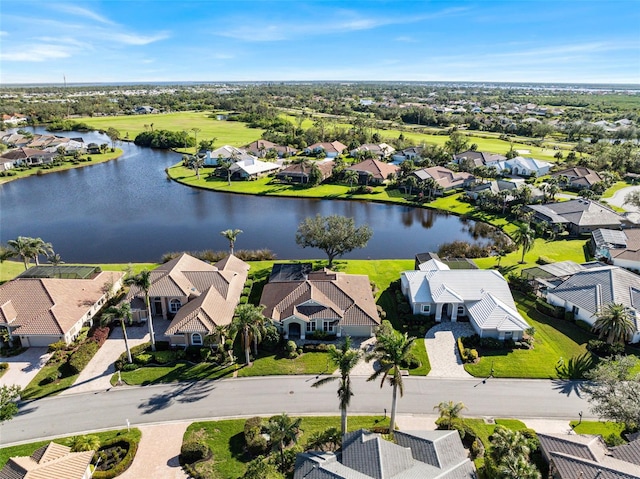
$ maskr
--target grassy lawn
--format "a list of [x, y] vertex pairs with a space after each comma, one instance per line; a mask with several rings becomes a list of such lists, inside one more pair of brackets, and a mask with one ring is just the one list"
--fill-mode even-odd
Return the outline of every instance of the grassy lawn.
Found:
[[192, 128], [199, 128], [198, 141], [216, 138], [215, 147], [227, 144], [235, 146], [243, 146], [261, 137], [263, 130], [248, 128], [245, 123], [232, 121], [221, 121], [208, 117], [212, 112], [178, 112], [174, 113], [147, 115], [132, 115], [105, 117], [78, 118], [77, 121], [85, 123], [97, 129], [106, 130], [110, 127], [116, 128], [124, 139], [128, 133], [128, 138], [133, 141], [137, 135], [145, 130], [144, 125], [153, 124], [154, 130], [186, 131], [193, 136]]
[[429, 373], [431, 368], [426, 350], [424, 338], [417, 338], [414, 344], [413, 353], [420, 361], [422, 365], [418, 368], [412, 369], [409, 370], [409, 374], [413, 376], [425, 376]]
[[[9, 458], [19, 456], [30, 456], [35, 450], [44, 445], [48, 445], [50, 441], [40, 441], [16, 446], [7, 447], [0, 449], [0, 468], [4, 467]], [[126, 438], [133, 442], [139, 443], [141, 436], [140, 430], [132, 427], [129, 433], [126, 429], [91, 433], [99, 438], [102, 444], [117, 437]], [[55, 443], [66, 445], [66, 440], [72, 436], [62, 438], [54, 439]]]
[[604, 192], [602, 196], [603, 200], [604, 199], [611, 197], [618, 191], [622, 189], [633, 185], [627, 182], [623, 181], [618, 181], [606, 190]]
[[17, 174], [14, 176], [8, 176], [0, 177], [0, 184], [6, 183], [10, 181], [30, 176], [39, 175], [72, 169], [86, 167], [115, 159], [121, 156], [124, 152], [120, 149], [116, 149], [113, 153], [109, 151], [103, 154], [99, 154], [83, 155], [82, 158], [91, 157], [91, 161], [82, 161], [76, 164], [69, 162], [65, 162], [61, 165], [50, 168], [35, 167], [22, 171], [15, 169], [10, 170]]
[[[208, 363], [203, 363], [193, 364], [186, 361], [179, 361], [174, 364], [166, 366], [151, 366], [143, 367], [133, 371], [127, 371], [121, 373], [122, 380], [129, 385], [144, 385], [167, 383], [182, 381], [215, 380], [227, 377], [231, 377], [236, 368], [234, 365], [221, 368]], [[117, 380], [117, 373], [112, 377], [111, 381], [113, 385]]]
[[57, 394], [70, 387], [75, 381], [79, 375], [77, 374], [66, 376], [66, 363], [61, 363], [51, 364], [47, 363], [27, 386], [23, 391], [21, 395], [22, 399], [38, 399]]
[[272, 353], [264, 353], [259, 351], [258, 358], [253, 362], [252, 366], [248, 367], [243, 365], [238, 371], [238, 377], [266, 376], [273, 375], [289, 375], [312, 374], [332, 374], [335, 368], [329, 362], [327, 353], [321, 352], [306, 352], [294, 359], [288, 359]]
[[584, 434], [599, 435], [605, 438], [610, 435], [613, 434], [621, 438], [621, 434], [624, 430], [624, 425], [619, 423], [611, 422], [589, 421], [582, 421], [578, 426], [578, 421], [571, 421], [570, 424], [576, 434]]
[[559, 378], [555, 367], [561, 357], [566, 361], [570, 358], [586, 352], [586, 342], [594, 337], [570, 322], [551, 318], [535, 310], [533, 300], [524, 297], [517, 293], [513, 293], [519, 311], [527, 322], [536, 329], [534, 348], [530, 350], [523, 349], [487, 351], [483, 354], [478, 363], [465, 365], [465, 369], [475, 377], [488, 377], [493, 366], [495, 377], [527, 378]]
[[[193, 434], [203, 430], [206, 437], [205, 441], [213, 451], [213, 457], [209, 477], [216, 478], [235, 478], [244, 476], [247, 462], [251, 459], [245, 454], [244, 445], [244, 436], [243, 431], [245, 419], [236, 419], [211, 422], [196, 422], [190, 425], [185, 433], [184, 440], [188, 440]], [[299, 443], [303, 445], [314, 433], [322, 431], [332, 427], [340, 428], [340, 417], [304, 417], [301, 424], [302, 434], [299, 439]], [[348, 430], [356, 430], [362, 428], [383, 427], [388, 426], [388, 421], [379, 416], [348, 416]]]

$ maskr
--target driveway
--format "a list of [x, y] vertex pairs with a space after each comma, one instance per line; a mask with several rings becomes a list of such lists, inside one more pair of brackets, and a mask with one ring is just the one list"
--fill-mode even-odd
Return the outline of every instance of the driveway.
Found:
[[470, 378], [471, 376], [465, 370], [457, 346], [457, 338], [461, 336], [469, 336], [474, 334], [475, 332], [469, 323], [451, 322], [441, 322], [430, 329], [427, 333], [425, 339], [425, 344], [431, 367], [428, 377], [457, 378]]
[[0, 379], [0, 385], [11, 385], [15, 384], [20, 386], [24, 389], [38, 373], [50, 357], [50, 353], [47, 352], [47, 348], [30, 348], [21, 354], [16, 356], [4, 358], [0, 358], [0, 362], [5, 362], [9, 364], [9, 368]]
[[640, 208], [626, 204], [624, 204], [625, 199], [626, 195], [634, 191], [640, 191], [640, 185], [636, 186], [630, 186], [619, 190], [615, 192], [613, 196], [608, 198], [603, 198], [608, 204], [622, 208], [626, 211], [635, 212], [640, 212]]

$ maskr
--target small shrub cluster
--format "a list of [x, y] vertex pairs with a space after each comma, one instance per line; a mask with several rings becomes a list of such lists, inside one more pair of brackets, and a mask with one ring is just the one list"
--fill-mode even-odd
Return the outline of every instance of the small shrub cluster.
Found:
[[438, 251], [438, 255], [443, 258], [449, 257], [452, 258], [477, 258], [488, 257], [491, 252], [490, 246], [483, 246], [479, 244], [474, 244], [464, 241], [457, 240], [452, 242], [442, 244]]
[[9, 364], [5, 362], [1, 362], [3, 363], [0, 363], [0, 371], [3, 371], [8, 369], [9, 368]]
[[406, 358], [405, 360], [401, 362], [401, 367], [405, 369], [416, 369], [420, 367], [422, 363], [421, 362], [413, 353], [410, 353]]
[[307, 339], [316, 340], [322, 340], [331, 341], [335, 340], [337, 336], [333, 333], [329, 333], [322, 330], [315, 330], [313, 333], [307, 336]]
[[86, 366], [98, 350], [100, 345], [93, 341], [86, 341], [77, 348], [75, 352], [72, 353], [68, 360], [68, 365], [73, 375], [74, 374], [79, 374]]
[[201, 460], [206, 459], [211, 456], [211, 451], [206, 443], [195, 441], [190, 441], [182, 444], [180, 455], [181, 457], [181, 461], [185, 464], [192, 464], [196, 462]]
[[90, 338], [100, 346], [102, 346], [109, 336], [110, 330], [108, 327], [97, 327], [90, 332]]
[[104, 444], [101, 448], [102, 449], [108, 448], [117, 443], [123, 443], [127, 445], [126, 449], [126, 453], [120, 462], [110, 469], [102, 471], [103, 470], [96, 470], [92, 477], [95, 479], [111, 479], [120, 475], [129, 468], [132, 463], [138, 448], [138, 443], [135, 441], [130, 441], [125, 438], [115, 438], [115, 439]]
[[592, 339], [588, 341], [586, 348], [589, 351], [601, 357], [606, 357], [616, 355], [624, 354], [625, 349], [624, 345], [620, 344], [610, 344], [604, 341], [597, 339]]
[[514, 290], [519, 291], [523, 293], [528, 294], [533, 292], [533, 287], [527, 279], [520, 276], [516, 274], [510, 274], [507, 278], [508, 283], [511, 289]]
[[312, 343], [306, 343], [308, 344], [304, 344], [303, 349], [304, 352], [324, 352], [328, 351], [330, 345], [325, 343], [314, 344]]
[[475, 334], [468, 337], [460, 338], [465, 348], [478, 349], [478, 348], [488, 350], [500, 350], [507, 349], [513, 346], [513, 341], [501, 341], [495, 338], [483, 337], [481, 338], [479, 335]]
[[53, 353], [67, 349], [67, 345], [65, 341], [60, 340], [56, 342], [49, 344], [48, 348], [48, 352]]
[[558, 319], [564, 319], [564, 309], [558, 306], [554, 306], [548, 303], [540, 298], [537, 298], [535, 304], [536, 310], [548, 316]]
[[258, 456], [266, 453], [268, 449], [268, 444], [266, 438], [262, 435], [263, 421], [261, 417], [253, 417], [245, 420], [244, 431], [244, 436], [247, 450], [252, 457]]
[[285, 350], [286, 356], [289, 359], [294, 359], [298, 357], [302, 352], [302, 348], [298, 348], [296, 342], [292, 340], [288, 340], [285, 346]]

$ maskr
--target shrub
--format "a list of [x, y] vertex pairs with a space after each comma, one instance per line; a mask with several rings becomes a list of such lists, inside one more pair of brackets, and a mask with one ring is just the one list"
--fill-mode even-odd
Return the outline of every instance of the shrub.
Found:
[[131, 371], [133, 371], [140, 368], [140, 365], [135, 363], [127, 363], [121, 364], [119, 369], [117, 363], [116, 365], [116, 369], [118, 369], [124, 372]]
[[67, 348], [67, 345], [65, 341], [61, 340], [56, 342], [52, 343], [48, 346], [48, 351], [51, 353], [63, 350]]
[[402, 360], [401, 366], [406, 369], [415, 369], [420, 367], [421, 363], [419, 359], [412, 353], [410, 353], [406, 358], [403, 362]]
[[597, 339], [592, 339], [588, 341], [586, 348], [589, 351], [601, 357], [604, 357], [621, 354], [624, 354], [625, 349], [624, 345], [618, 344], [611, 345], [604, 341]]
[[463, 345], [463, 340], [460, 336], [457, 339], [457, 345], [460, 356], [463, 361], [463, 362], [467, 362], [468, 358], [468, 352], [469, 348], [465, 348], [464, 343]]
[[536, 310], [548, 316], [558, 319], [564, 318], [564, 310], [562, 307], [554, 306], [539, 298], [537, 298], [535, 304]]
[[100, 345], [93, 341], [88, 341], [79, 346], [75, 352], [69, 357], [68, 364], [72, 374], [79, 374], [86, 366], [98, 350]]
[[3, 363], [0, 363], [0, 370], [7, 370], [9, 366], [9, 364], [5, 362], [1, 362]]
[[102, 346], [109, 336], [110, 330], [108, 327], [97, 327], [91, 332], [90, 336], [92, 340], [96, 342], [100, 346]]
[[541, 255], [542, 256], [539, 256], [536, 262], [536, 263], [541, 265], [550, 264], [554, 262], [555, 261], [545, 256]]
[[156, 351], [171, 351], [171, 346], [169, 341], [156, 341]]
[[138, 448], [138, 443], [135, 441], [131, 441], [125, 438], [120, 437], [106, 443], [101, 447], [102, 449], [113, 446], [118, 443], [124, 443], [128, 445], [127, 451], [123, 459], [114, 467], [105, 471], [95, 471], [92, 477], [95, 479], [112, 479], [124, 473], [129, 468], [132, 463]]
[[306, 352], [324, 352], [328, 351], [329, 347], [329, 345], [324, 343], [319, 343], [321, 344], [305, 344], [303, 347], [303, 351]]
[[153, 355], [149, 353], [141, 353], [134, 356], [133, 355], [133, 359], [134, 363], [141, 365], [145, 365], [150, 364], [153, 360]]
[[297, 347], [295, 341], [290, 340], [286, 342], [285, 350], [289, 359], [293, 359], [297, 357], [298, 356]]
[[180, 457], [181, 463], [186, 464], [192, 464], [198, 461], [209, 458], [211, 455], [211, 451], [206, 443], [196, 441], [189, 441], [183, 443], [181, 448]]
[[477, 350], [475, 349], [470, 349], [467, 356], [469, 362], [474, 362], [478, 359], [479, 355]]
[[153, 353], [154, 362], [161, 365], [169, 363], [175, 360], [176, 356], [175, 352], [171, 351], [157, 351]]
[[250, 454], [254, 456], [260, 455], [266, 453], [268, 446], [267, 440], [262, 434], [262, 426], [263, 422], [261, 417], [253, 417], [245, 420], [244, 431], [244, 437], [247, 448]]
[[265, 333], [263, 336], [261, 346], [264, 350], [269, 351], [275, 351], [279, 344], [281, 340], [281, 336], [278, 330], [275, 326], [270, 325], [266, 329]]

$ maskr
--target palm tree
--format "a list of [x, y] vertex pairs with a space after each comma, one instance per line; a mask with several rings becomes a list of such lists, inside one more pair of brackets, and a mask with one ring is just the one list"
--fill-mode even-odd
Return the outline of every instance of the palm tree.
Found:
[[55, 252], [51, 251], [51, 252], [47, 257], [47, 259], [48, 263], [52, 265], [54, 269], [54, 275], [56, 272], [56, 270], [60, 264], [64, 264], [64, 261], [62, 261], [61, 256]]
[[101, 446], [100, 440], [97, 436], [93, 435], [86, 435], [82, 436], [75, 436], [71, 437], [68, 441], [69, 446], [73, 452], [92, 451], [97, 451]]
[[401, 371], [401, 366], [409, 356], [413, 347], [416, 337], [408, 337], [407, 333], [402, 334], [390, 328], [383, 334], [378, 336], [373, 352], [366, 356], [367, 362], [377, 359], [381, 367], [369, 377], [366, 381], [373, 381], [381, 377], [380, 388], [384, 385], [385, 380], [388, 380], [393, 389], [392, 396], [392, 404], [390, 420], [390, 432], [391, 436], [395, 427], [395, 422], [397, 402], [398, 389], [402, 398], [403, 394], [403, 383]]
[[453, 401], [449, 401], [445, 402], [443, 401], [433, 408], [439, 410], [440, 418], [445, 425], [447, 430], [452, 430], [454, 420], [461, 417], [461, 411], [467, 407], [461, 402], [455, 403]]
[[417, 186], [418, 182], [417, 178], [415, 176], [411, 175], [405, 178], [403, 182], [405, 189], [405, 193], [407, 188], [409, 189], [409, 196], [411, 196], [414, 188]]
[[230, 254], [233, 255], [234, 253], [234, 246], [236, 241], [239, 234], [243, 233], [243, 231], [239, 229], [226, 229], [228, 230], [221, 231], [220, 234], [226, 238], [229, 242], [230, 248]]
[[197, 179], [200, 179], [200, 173], [199, 175], [200, 168], [202, 168], [204, 164], [204, 159], [197, 155], [191, 159], [190, 163], [193, 168], [194, 168], [196, 173]]
[[220, 154], [217, 160], [217, 164], [218, 168], [224, 170], [227, 176], [228, 185], [230, 186], [231, 184], [231, 167], [233, 164], [233, 162], [227, 159], [222, 158]]
[[597, 319], [594, 324], [594, 330], [599, 331], [599, 339], [605, 339], [608, 344], [624, 344], [633, 334], [635, 330], [635, 325], [628, 310], [623, 304], [617, 303], [609, 303], [600, 309], [595, 315]]
[[29, 238], [31, 245], [31, 250], [32, 256], [36, 264], [39, 265], [39, 255], [47, 256], [48, 254], [53, 253], [53, 249], [52, 244], [45, 241], [38, 237], [39, 238]]
[[541, 474], [534, 464], [526, 457], [521, 455], [512, 459], [503, 461], [498, 466], [497, 471], [501, 479], [541, 479]]
[[241, 332], [241, 343], [245, 351], [245, 361], [248, 366], [251, 366], [250, 355], [250, 350], [252, 339], [255, 344], [256, 352], [257, 355], [257, 343], [261, 340], [264, 329], [264, 325], [266, 320], [262, 313], [264, 306], [257, 307], [251, 304], [241, 304], [236, 307], [235, 314], [230, 326], [230, 335], [234, 337]]
[[349, 187], [352, 188], [354, 182], [357, 182], [359, 178], [359, 174], [355, 171], [346, 169], [348, 170], [345, 170], [343, 176], [345, 181], [349, 182]]
[[498, 424], [490, 438], [491, 442], [491, 455], [498, 465], [504, 458], [515, 458], [519, 456], [529, 457], [530, 449], [527, 438], [519, 431], [512, 430]]
[[194, 151], [195, 156], [198, 156], [198, 148], [197, 137], [198, 133], [202, 130], [200, 129], [202, 128], [194, 127], [190, 129], [192, 130], [190, 131], [194, 132], [195, 142], [195, 153]]
[[11, 249], [13, 257], [18, 256], [22, 258], [26, 271], [29, 267], [30, 260], [33, 256], [33, 244], [32, 242], [33, 238], [20, 236], [13, 240], [9, 240], [6, 245]]
[[523, 264], [525, 263], [524, 258], [525, 254], [532, 249], [535, 237], [535, 234], [528, 224], [521, 224], [514, 234], [513, 239], [517, 246], [522, 246], [522, 258], [520, 263]]
[[322, 379], [311, 385], [314, 387], [319, 387], [335, 380], [340, 379], [340, 381], [337, 393], [339, 399], [341, 414], [341, 433], [344, 437], [347, 431], [347, 411], [353, 392], [350, 377], [350, 373], [362, 357], [362, 350], [351, 348], [351, 339], [348, 335], [339, 349], [332, 345], [329, 347], [328, 352], [329, 360], [340, 369], [340, 378], [333, 376]]
[[143, 270], [138, 274], [125, 280], [125, 285], [134, 286], [143, 291], [145, 299], [145, 305], [146, 305], [152, 351], [156, 351], [155, 340], [155, 336], [153, 327], [153, 323], [150, 304], [150, 296], [149, 294], [151, 286], [151, 272], [147, 270]]
[[106, 322], [119, 318], [123, 333], [127, 355], [127, 359], [129, 363], [132, 363], [132, 357], [128, 341], [125, 323], [125, 319], [129, 324], [132, 320], [132, 313], [130, 305], [128, 302], [123, 302], [119, 307], [113, 306], [105, 310], [102, 314], [102, 320]]
[[300, 426], [302, 418], [293, 419], [283, 412], [282, 414], [271, 419], [269, 421], [266, 426], [267, 433], [269, 434], [270, 440], [272, 447], [280, 452], [281, 466], [281, 472], [284, 468], [285, 461], [284, 458], [284, 450], [286, 446], [292, 443], [296, 443], [300, 432]]

